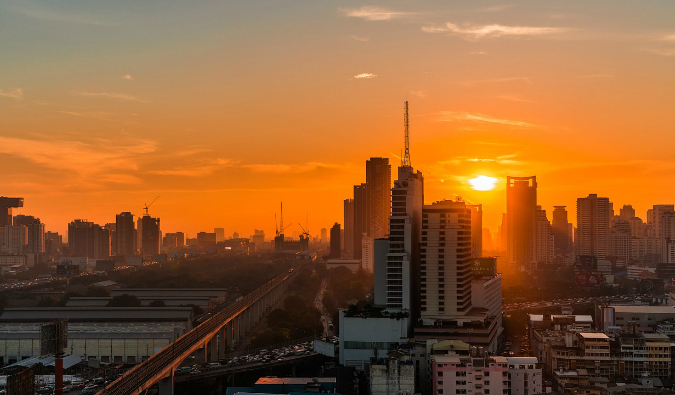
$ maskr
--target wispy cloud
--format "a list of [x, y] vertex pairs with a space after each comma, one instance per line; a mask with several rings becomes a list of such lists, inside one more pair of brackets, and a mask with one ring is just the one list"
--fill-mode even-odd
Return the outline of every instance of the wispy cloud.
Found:
[[343, 168], [346, 166], [343, 166], [319, 162], [309, 162], [302, 164], [253, 164], [243, 165], [241, 166], [255, 172], [274, 173], [301, 173], [319, 170]]
[[675, 42], [675, 34], [672, 34], [664, 36], [663, 35], [662, 40], [668, 41], [672, 41]]
[[71, 140], [61, 140], [44, 138], [38, 139], [30, 139], [7, 137], [0, 136], [0, 154], [11, 155], [28, 161], [43, 167], [60, 171], [68, 171], [75, 175], [90, 176], [112, 171], [117, 174], [121, 171], [138, 170], [136, 157], [154, 152], [156, 148], [156, 142], [148, 140], [137, 140], [119, 143], [101, 139], [88, 142]]
[[104, 120], [110, 120], [110, 115], [113, 115], [113, 113], [96, 111], [91, 112], [73, 111], [56, 111], [56, 112], [72, 116], [80, 117], [97, 119]]
[[195, 177], [200, 177], [209, 175], [220, 169], [233, 166], [237, 164], [237, 161], [231, 159], [217, 158], [217, 159], [206, 161], [208, 163], [199, 165], [178, 167], [171, 169], [150, 171], [151, 174], [174, 176]]
[[453, 23], [449, 22], [442, 26], [426, 26], [422, 27], [423, 31], [429, 33], [448, 33], [470, 39], [488, 38], [506, 36], [541, 36], [562, 33], [569, 30], [568, 28], [548, 27], [512, 26], [507, 26], [498, 24], [484, 25], [466, 25], [460, 26]]
[[362, 42], [366, 42], [370, 41], [370, 38], [368, 37], [362, 37], [353, 35], [351, 38], [357, 41]]
[[130, 74], [126, 74], [120, 77], [120, 78], [124, 80], [134, 80], [134, 79]]
[[351, 9], [343, 9], [341, 10], [346, 16], [351, 17], [359, 18], [368, 21], [386, 21], [411, 15], [411, 13], [393, 11], [378, 7], [370, 6], [359, 7], [361, 8]]
[[79, 92], [75, 94], [79, 96], [92, 97], [105, 97], [115, 99], [145, 103], [149, 102], [132, 95], [120, 93], [106, 92]]
[[536, 127], [536, 125], [527, 122], [496, 118], [478, 113], [473, 114], [465, 112], [440, 111], [440, 121], [444, 122], [461, 121], [491, 123], [527, 128]]
[[476, 9], [477, 12], [499, 12], [512, 7], [515, 5], [513, 4], [503, 4], [505, 5], [501, 5], [489, 6]]
[[55, 8], [44, 5], [52, 2], [48, 2], [41, 4], [31, 1], [22, 1], [20, 2], [3, 6], [17, 14], [27, 17], [45, 21], [63, 23], [69, 23], [85, 25], [104, 26], [117, 26], [116, 22], [100, 18], [96, 16], [79, 12], [72, 10], [68, 13], [60, 12]]
[[483, 55], [488, 53], [485, 51], [475, 51], [468, 53], [471, 55]]
[[23, 98], [23, 91], [21, 88], [19, 88], [9, 91], [7, 91], [0, 89], [0, 96], [3, 97], [11, 98], [19, 100]]
[[536, 103], [534, 102], [536, 101], [525, 98], [519, 96], [511, 95], [499, 95], [495, 97], [498, 99], [510, 101], [526, 103]]
[[668, 48], [664, 49], [648, 49], [647, 51], [657, 55], [666, 56], [668, 57], [675, 56], [675, 48]]
[[427, 92], [426, 90], [413, 90], [409, 92], [409, 93], [420, 98], [426, 98], [428, 93]]
[[377, 77], [377, 75], [376, 74], [368, 73], [361, 73], [356, 75], [355, 74], [354, 78], [359, 79], [372, 79]]

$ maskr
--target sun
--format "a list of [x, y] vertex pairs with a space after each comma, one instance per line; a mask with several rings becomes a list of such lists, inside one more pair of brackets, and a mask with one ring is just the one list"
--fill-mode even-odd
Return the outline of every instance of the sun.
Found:
[[479, 191], [486, 191], [494, 189], [495, 185], [498, 180], [497, 178], [481, 175], [480, 175], [475, 178], [467, 180], [473, 189]]

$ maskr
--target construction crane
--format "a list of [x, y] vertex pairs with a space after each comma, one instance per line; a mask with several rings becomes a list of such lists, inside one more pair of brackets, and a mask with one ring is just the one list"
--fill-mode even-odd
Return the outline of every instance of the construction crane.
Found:
[[146, 203], [143, 209], [145, 210], [145, 216], [149, 216], [149, 207], [161, 196], [158, 196], [149, 204]]
[[[287, 225], [289, 226], [284, 227], [283, 218], [283, 202], [281, 202], [281, 210], [280, 221], [279, 226], [276, 231], [277, 235], [282, 234], [284, 234], [284, 232], [287, 228], [291, 226], [292, 224]], [[275, 226], [276, 224], [276, 213], [275, 215]]]
[[306, 224], [304, 228], [299, 222], [298, 224], [301, 228], [303, 231], [303, 235], [309, 238], [308, 223], [308, 213], [307, 215]]

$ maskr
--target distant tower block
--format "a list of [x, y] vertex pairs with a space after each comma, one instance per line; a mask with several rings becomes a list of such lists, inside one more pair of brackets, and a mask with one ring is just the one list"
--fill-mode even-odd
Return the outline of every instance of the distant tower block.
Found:
[[16, 208], [23, 207], [23, 198], [16, 198], [0, 197], [0, 226], [13, 225], [12, 208]]

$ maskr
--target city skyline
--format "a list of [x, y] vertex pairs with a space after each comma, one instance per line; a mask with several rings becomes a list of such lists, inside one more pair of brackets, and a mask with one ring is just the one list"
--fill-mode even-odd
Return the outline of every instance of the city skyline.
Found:
[[[260, 227], [271, 236], [279, 200], [286, 202], [286, 220], [303, 223], [308, 211], [311, 232], [342, 222], [343, 200], [351, 196], [353, 185], [364, 180], [363, 164], [369, 157], [384, 157], [397, 167], [402, 146], [401, 102], [410, 99], [412, 165], [426, 176], [425, 204], [460, 195], [467, 201], [483, 205], [485, 227], [496, 230], [505, 209], [505, 176], [538, 176], [538, 201], [551, 214], [554, 205], [574, 206], [576, 199], [592, 193], [609, 197], [616, 207], [631, 203], [641, 218], [651, 205], [672, 202], [668, 186], [672, 181], [668, 126], [673, 123], [670, 93], [675, 46], [674, 5], [663, 3], [625, 3], [610, 8], [608, 3], [567, 2], [563, 4], [524, 3], [498, 6], [488, 3], [389, 2], [385, 5], [344, 2], [338, 4], [268, 3], [177, 5], [161, 8], [152, 4], [87, 5], [11, 2], [0, 5], [0, 31], [15, 38], [0, 44], [6, 59], [0, 84], [0, 157], [2, 196], [24, 196], [27, 206], [14, 212], [39, 217], [48, 229], [65, 235], [68, 222], [79, 218], [102, 224], [113, 221], [116, 214], [127, 211], [141, 216], [143, 204], [161, 195], [151, 210], [166, 232], [184, 231], [189, 234], [218, 227], [247, 236]], [[467, 181], [480, 175], [499, 179], [493, 191], [475, 191]]]

